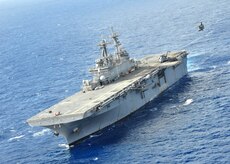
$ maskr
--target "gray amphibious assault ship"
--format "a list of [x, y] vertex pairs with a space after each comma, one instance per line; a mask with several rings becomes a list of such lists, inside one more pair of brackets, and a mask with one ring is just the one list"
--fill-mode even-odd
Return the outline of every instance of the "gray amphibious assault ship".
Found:
[[115, 49], [114, 55], [109, 54], [107, 50], [107, 44], [109, 43], [104, 40], [99, 44], [101, 51], [100, 58], [96, 60], [96, 66], [88, 71], [93, 75], [93, 80], [83, 80], [82, 91], [79, 92], [65, 99], [51, 107], [41, 112], [26, 121], [32, 126], [40, 126], [52, 129], [55, 135], [62, 134], [66, 139], [68, 144], [70, 145], [83, 139], [91, 134], [96, 132], [124, 118], [155, 98], [161, 93], [187, 74], [187, 57], [188, 53], [184, 51], [169, 52], [161, 54], [156, 54], [148, 55], [138, 61], [130, 58], [128, 53], [124, 49], [118, 39], [118, 34], [112, 31], [112, 35], [110, 36], [114, 43]]

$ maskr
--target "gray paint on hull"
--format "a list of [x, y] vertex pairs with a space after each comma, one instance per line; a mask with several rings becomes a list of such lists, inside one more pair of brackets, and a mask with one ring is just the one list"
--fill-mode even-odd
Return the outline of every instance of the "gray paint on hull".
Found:
[[[140, 90], [130, 90], [127, 94], [116, 99], [108, 106], [106, 106], [107, 112], [101, 114], [99, 112], [93, 116], [80, 120], [64, 124], [61, 124], [57, 126], [46, 126], [51, 129], [63, 135], [66, 139], [68, 144], [70, 144], [82, 139], [89, 135], [98, 131], [118, 121], [127, 116], [154, 99], [161, 93], [172, 85], [185, 75], [187, 74], [187, 59], [188, 58], [184, 57], [179, 65], [167, 67], [164, 71], [164, 76], [159, 78], [159, 76], [155, 76], [146, 80], [146, 84], [144, 89]], [[75, 133], [74, 131], [75, 128]]]

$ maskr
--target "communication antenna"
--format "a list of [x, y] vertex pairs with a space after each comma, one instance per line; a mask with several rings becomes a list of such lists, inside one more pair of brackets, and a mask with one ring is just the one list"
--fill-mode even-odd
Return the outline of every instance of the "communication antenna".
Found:
[[114, 43], [114, 45], [116, 49], [116, 54], [119, 54], [120, 52], [120, 48], [118, 48], [122, 45], [121, 44], [118, 38], [119, 37], [119, 33], [118, 35], [115, 31], [114, 33], [113, 27], [111, 27], [112, 36], [111, 34], [110, 39], [111, 37]]
[[101, 39], [103, 40], [97, 45], [100, 47], [101, 51], [101, 57], [106, 58], [104, 57], [108, 57], [107, 45], [111, 43], [107, 42], [105, 39]]

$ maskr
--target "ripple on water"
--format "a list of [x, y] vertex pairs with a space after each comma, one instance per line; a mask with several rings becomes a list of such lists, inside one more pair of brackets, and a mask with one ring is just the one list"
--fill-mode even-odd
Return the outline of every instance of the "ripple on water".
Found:
[[8, 140], [8, 141], [12, 141], [16, 140], [19, 141], [19, 139], [24, 137], [26, 135], [20, 135], [18, 136], [13, 137], [9, 139]]

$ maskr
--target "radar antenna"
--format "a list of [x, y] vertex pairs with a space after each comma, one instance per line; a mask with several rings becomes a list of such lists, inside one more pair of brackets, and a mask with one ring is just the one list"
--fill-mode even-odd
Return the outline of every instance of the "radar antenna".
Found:
[[111, 37], [114, 43], [114, 45], [116, 49], [116, 54], [119, 59], [121, 56], [127, 56], [128, 54], [122, 47], [122, 46], [118, 38], [119, 37], [119, 33], [118, 35], [115, 31], [114, 33], [113, 27], [111, 27], [112, 36], [111, 34], [110, 39]]
[[103, 39], [98, 45], [100, 47], [101, 51], [101, 57], [105, 58], [108, 57], [107, 46], [107, 45], [111, 43], [105, 41], [107, 40]]
[[119, 46], [121, 46], [121, 44], [118, 38], [120, 36], [118, 34], [114, 32], [113, 27], [111, 27], [111, 29], [112, 35], [110, 36], [113, 40], [116, 48], [117, 53], [119, 53], [120, 49], [119, 51]]

